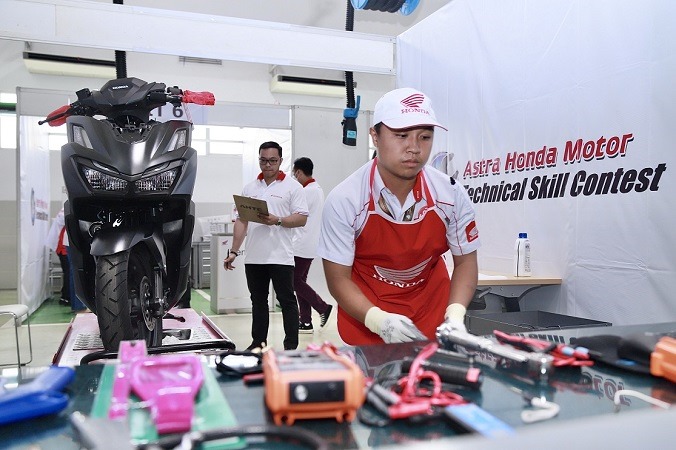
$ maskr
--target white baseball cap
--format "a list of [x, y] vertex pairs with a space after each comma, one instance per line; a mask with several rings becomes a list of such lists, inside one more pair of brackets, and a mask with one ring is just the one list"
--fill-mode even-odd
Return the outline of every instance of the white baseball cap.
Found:
[[397, 129], [402, 129], [420, 126], [434, 126], [447, 130], [447, 128], [441, 125], [436, 119], [435, 114], [432, 108], [431, 101], [424, 93], [412, 88], [399, 88], [391, 91], [383, 95], [378, 101], [375, 106], [374, 117], [374, 125], [381, 122], [390, 128]]

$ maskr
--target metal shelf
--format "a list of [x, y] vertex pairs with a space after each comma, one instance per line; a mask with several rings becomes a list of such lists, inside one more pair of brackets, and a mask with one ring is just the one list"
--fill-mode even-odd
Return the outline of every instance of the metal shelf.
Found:
[[191, 270], [192, 287], [198, 289], [209, 288], [211, 284], [211, 253], [210, 242], [194, 242], [192, 245]]

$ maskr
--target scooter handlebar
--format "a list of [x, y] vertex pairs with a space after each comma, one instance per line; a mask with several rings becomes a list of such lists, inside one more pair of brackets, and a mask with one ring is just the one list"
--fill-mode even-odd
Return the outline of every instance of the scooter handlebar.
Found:
[[[168, 88], [167, 92], [157, 91], [151, 92], [145, 97], [150, 110], [162, 104], [172, 103], [177, 105], [181, 103], [192, 103], [200, 105], [215, 105], [215, 98], [213, 93], [207, 91], [197, 92], [186, 90], [182, 91], [176, 87], [172, 88]], [[38, 122], [39, 126], [45, 123], [55, 127], [64, 124], [69, 116], [74, 115], [83, 115], [92, 116], [95, 114], [102, 114], [107, 116], [106, 112], [98, 109], [98, 105], [87, 100], [92, 96], [88, 89], [86, 95], [84, 95], [77, 101], [69, 105], [65, 105], [53, 111], [43, 120]]]
[[46, 118], [46, 119], [38, 122], [39, 125], [46, 123], [54, 127], [62, 125], [66, 122], [67, 117], [72, 113], [71, 105], [65, 105], [50, 113]]
[[188, 90], [181, 90], [175, 87], [167, 89], [167, 92], [152, 92], [148, 95], [148, 99], [150, 102], [179, 104], [182, 103], [192, 103], [202, 105], [215, 105], [215, 98], [213, 93], [206, 91], [200, 92], [196, 92]]

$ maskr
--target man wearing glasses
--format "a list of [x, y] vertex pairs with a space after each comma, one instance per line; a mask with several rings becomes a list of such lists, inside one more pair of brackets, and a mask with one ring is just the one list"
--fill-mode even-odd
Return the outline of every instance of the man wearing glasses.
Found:
[[282, 148], [278, 143], [270, 141], [259, 145], [259, 161], [261, 172], [256, 179], [245, 186], [242, 192], [243, 196], [266, 200], [268, 208], [269, 215], [258, 215], [261, 223], [244, 221], [237, 217], [234, 225], [233, 244], [224, 263], [225, 270], [234, 270], [233, 261], [241, 254], [239, 250], [246, 236], [245, 272], [252, 303], [252, 342], [247, 351], [266, 347], [269, 324], [268, 297], [271, 280], [281, 309], [285, 334], [283, 345], [285, 350], [297, 349], [298, 343], [298, 306], [293, 287], [294, 257], [292, 240], [295, 228], [304, 226], [307, 220], [308, 210], [302, 185], [279, 170], [282, 160]]

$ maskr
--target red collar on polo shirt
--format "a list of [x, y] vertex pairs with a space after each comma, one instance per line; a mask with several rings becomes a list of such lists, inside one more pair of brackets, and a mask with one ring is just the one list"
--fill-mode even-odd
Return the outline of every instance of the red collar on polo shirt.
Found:
[[[286, 175], [283, 171], [279, 171], [276, 179], [279, 181], [282, 181], [286, 176]], [[262, 171], [257, 177], [258, 180], [263, 180], [264, 178]]]
[[311, 183], [317, 181], [313, 178], [309, 178], [303, 185], [303, 187], [305, 187]]
[[422, 171], [420, 171], [417, 175], [415, 184], [413, 188], [413, 193], [415, 201], [416, 202], [420, 201], [423, 197], [423, 192], [422, 194], [423, 189], [422, 182]]

